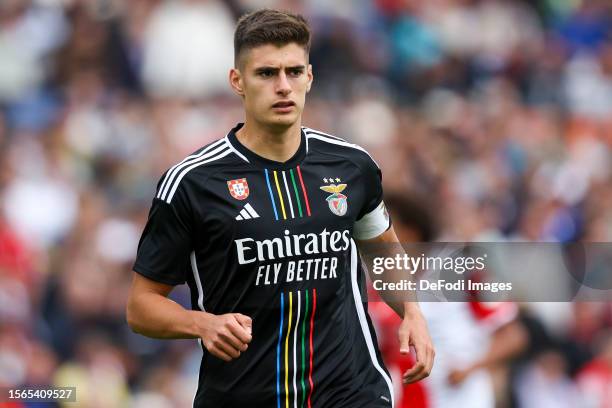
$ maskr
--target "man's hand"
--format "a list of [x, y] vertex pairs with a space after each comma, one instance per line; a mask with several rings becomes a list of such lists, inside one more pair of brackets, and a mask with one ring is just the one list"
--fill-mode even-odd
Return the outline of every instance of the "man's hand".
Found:
[[414, 365], [404, 373], [402, 379], [404, 384], [414, 383], [428, 376], [432, 369], [435, 353], [428, 331], [426, 323], [419, 309], [413, 309], [406, 313], [402, 322], [399, 327], [398, 333], [400, 344], [400, 353], [405, 355], [410, 353], [410, 346], [414, 347], [416, 355], [416, 361]]
[[467, 377], [471, 375], [474, 370], [474, 368], [472, 367], [468, 367], [464, 369], [452, 369], [449, 374], [448, 379], [449, 384], [456, 386], [460, 385]]
[[239, 357], [241, 353], [247, 350], [248, 346], [252, 339], [252, 322], [250, 317], [237, 313], [232, 313], [221, 315], [215, 315], [208, 313], [197, 312], [198, 316], [196, 323], [198, 327], [198, 331], [205, 347], [211, 354], [227, 362]]
[[[419, 308], [415, 293], [403, 293], [409, 296], [406, 300], [404, 295], [400, 300], [391, 296], [385, 291], [380, 291], [380, 296], [403, 320], [400, 325], [398, 333], [400, 344], [400, 353], [409, 355], [411, 346], [415, 348], [416, 356], [416, 364], [403, 374], [403, 383], [406, 384], [418, 381], [428, 376], [431, 371], [435, 354], [425, 320]], [[388, 230], [373, 239], [359, 241], [361, 253], [367, 265], [371, 265], [374, 257], [392, 257], [405, 253], [391, 225]], [[390, 269], [385, 272], [385, 276], [388, 282], [398, 282], [406, 278], [405, 271], [397, 269]], [[376, 279], [372, 274], [372, 268], [368, 268], [372, 280]]]

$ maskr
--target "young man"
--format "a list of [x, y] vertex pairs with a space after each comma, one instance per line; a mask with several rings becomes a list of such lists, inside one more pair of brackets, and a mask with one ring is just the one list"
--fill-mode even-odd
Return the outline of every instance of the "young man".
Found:
[[[360, 294], [364, 279], [355, 241], [397, 241], [382, 202], [381, 174], [377, 166], [363, 149], [340, 139], [301, 126], [301, 114], [314, 77], [308, 61], [310, 30], [302, 16], [264, 9], [241, 17], [235, 33], [235, 66], [229, 73], [230, 86], [243, 100], [246, 119], [223, 138], [203, 148], [168, 170], [160, 181], [134, 265], [135, 274], [127, 310], [128, 323], [137, 332], [156, 338], [200, 338], [204, 347], [195, 407], [393, 407], [392, 383], [380, 357], [372, 325]], [[405, 382], [416, 381], [428, 375], [433, 363], [433, 348], [417, 303], [406, 302], [392, 305], [403, 318], [400, 328], [401, 352], [407, 353], [411, 344], [416, 350], [418, 363], [404, 374]], [[193, 310], [188, 311], [166, 298], [173, 286], [187, 282], [192, 292]]]

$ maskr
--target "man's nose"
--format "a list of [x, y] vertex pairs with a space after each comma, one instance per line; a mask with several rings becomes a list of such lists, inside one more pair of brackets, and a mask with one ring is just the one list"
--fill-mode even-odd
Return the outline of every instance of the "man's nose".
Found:
[[289, 81], [285, 72], [281, 71], [278, 76], [277, 78], [278, 78], [276, 82], [276, 91], [278, 94], [287, 95], [291, 92], [291, 87]]

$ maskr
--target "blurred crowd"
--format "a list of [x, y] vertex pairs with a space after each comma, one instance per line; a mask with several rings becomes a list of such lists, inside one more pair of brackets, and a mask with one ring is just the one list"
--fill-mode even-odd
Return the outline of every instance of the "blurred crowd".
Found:
[[[0, 5], [0, 386], [37, 385], [75, 385], [80, 406], [189, 407], [195, 392], [201, 352], [195, 341], [156, 341], [131, 333], [125, 322], [124, 312], [133, 259], [159, 176], [174, 163], [197, 148], [224, 135], [242, 116], [241, 100], [230, 92], [226, 76], [233, 62], [232, 38], [235, 21], [243, 12], [260, 7], [286, 8], [304, 14], [312, 24], [314, 36], [310, 57], [316, 79], [304, 115], [304, 125], [346, 138], [367, 148], [382, 166], [385, 190], [411, 198], [418, 212], [427, 210], [434, 223], [423, 239], [444, 241], [503, 240], [570, 242], [612, 242], [612, 3], [607, 0], [225, 0], [1, 0]], [[552, 407], [611, 407], [612, 395], [612, 308], [606, 303], [531, 303], [520, 306], [532, 336], [531, 347], [519, 363], [526, 379], [499, 393], [499, 406]], [[175, 288], [172, 297], [189, 306], [187, 287]], [[396, 328], [378, 322], [381, 337]]]

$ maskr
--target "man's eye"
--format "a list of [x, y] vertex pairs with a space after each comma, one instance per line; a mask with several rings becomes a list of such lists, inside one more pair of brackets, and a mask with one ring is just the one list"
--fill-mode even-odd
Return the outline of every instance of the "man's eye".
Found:
[[299, 76], [304, 72], [300, 69], [295, 69], [297, 70], [292, 70], [291, 69], [290, 74], [294, 76]]
[[266, 70], [264, 71], [260, 71], [259, 74], [262, 77], [267, 78], [272, 76], [273, 74], [274, 73], [270, 70]]

